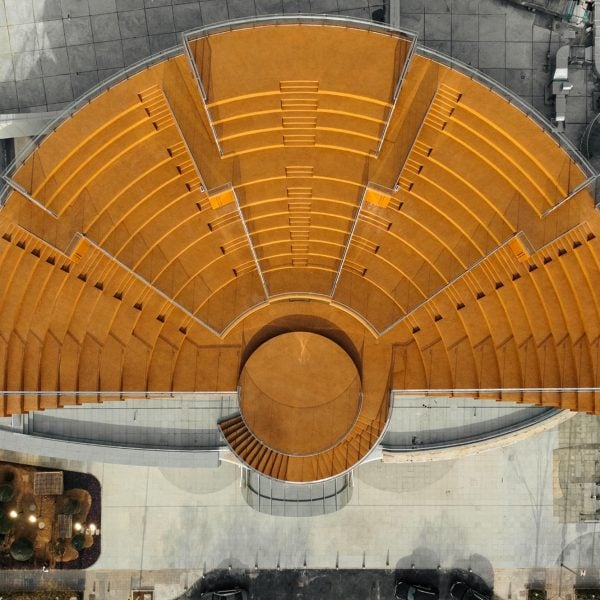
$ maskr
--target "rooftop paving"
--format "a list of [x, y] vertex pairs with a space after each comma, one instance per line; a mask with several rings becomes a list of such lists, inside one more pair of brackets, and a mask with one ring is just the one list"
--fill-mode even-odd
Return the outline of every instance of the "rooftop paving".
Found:
[[[410, 560], [419, 568], [454, 568], [483, 558], [495, 569], [556, 567], [562, 562], [574, 569], [586, 569], [589, 577], [600, 576], [600, 534], [598, 522], [582, 520], [572, 521], [565, 507], [579, 503], [580, 494], [588, 494], [591, 488], [571, 484], [568, 477], [558, 486], [556, 482], [564, 452], [552, 453], [559, 448], [584, 448], [596, 453], [596, 460], [600, 459], [600, 417], [577, 415], [555, 429], [509, 446], [456, 460], [400, 464], [388, 464], [377, 461], [360, 465], [353, 479], [353, 492], [348, 505], [336, 513], [310, 518], [276, 518], [256, 512], [246, 504], [240, 491], [240, 470], [228, 462], [215, 469], [156, 468], [101, 464], [102, 456], [84, 466], [101, 481], [103, 493], [102, 535], [104, 552], [93, 568], [101, 571], [186, 569], [253, 568], [257, 561], [260, 568], [301, 568], [305, 560], [313, 568], [363, 568], [379, 568]], [[77, 460], [62, 461], [6, 452], [4, 458], [35, 462], [49, 467], [82, 468]]]

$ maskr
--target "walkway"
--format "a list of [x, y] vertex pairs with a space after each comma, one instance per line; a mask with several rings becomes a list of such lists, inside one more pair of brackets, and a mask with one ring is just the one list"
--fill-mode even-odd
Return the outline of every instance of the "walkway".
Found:
[[52, 466], [87, 469], [99, 478], [103, 488], [102, 545], [105, 550], [92, 570], [112, 571], [117, 570], [213, 569], [222, 566], [252, 568], [257, 561], [262, 568], [302, 567], [304, 560], [316, 568], [360, 568], [365, 560], [367, 568], [384, 568], [389, 556], [390, 565], [414, 555], [419, 568], [455, 567], [475, 556], [483, 557], [496, 569], [556, 567], [562, 560], [573, 568], [600, 569], [600, 523], [565, 522], [563, 496], [572, 505], [586, 489], [574, 485], [562, 490], [557, 479], [562, 468], [552, 454], [560, 444], [571, 446], [583, 443], [588, 450], [595, 439], [597, 455], [600, 450], [600, 417], [578, 415], [553, 430], [510, 446], [459, 460], [412, 464], [366, 463], [357, 470], [350, 504], [339, 512], [314, 518], [274, 518], [252, 511], [241, 497], [239, 468], [225, 462], [217, 469], [168, 469], [50, 460], [23, 454], [15, 458]]

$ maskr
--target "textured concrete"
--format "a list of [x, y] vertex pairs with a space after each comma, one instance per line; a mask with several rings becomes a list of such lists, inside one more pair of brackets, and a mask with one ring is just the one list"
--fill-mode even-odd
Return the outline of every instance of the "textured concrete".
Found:
[[241, 497], [239, 469], [226, 463], [215, 469], [164, 469], [53, 461], [23, 455], [19, 458], [53, 466], [84, 467], [100, 479], [103, 489], [102, 543], [105, 550], [91, 572], [118, 570], [210, 569], [229, 566], [252, 568], [257, 561], [262, 568], [301, 567], [305, 561], [314, 568], [360, 568], [364, 562], [367, 568], [384, 568], [388, 564], [415, 564], [417, 568], [464, 567], [500, 569], [557, 567], [563, 560], [571, 569], [587, 568], [588, 578], [600, 569], [600, 549], [596, 523], [561, 523], [555, 514], [553, 451], [564, 443], [565, 427], [585, 427], [584, 438], [598, 449], [600, 418], [579, 414], [559, 428], [505, 448], [458, 460], [413, 464], [368, 463], [357, 469], [351, 503], [340, 512], [311, 519], [274, 518], [251, 510]]

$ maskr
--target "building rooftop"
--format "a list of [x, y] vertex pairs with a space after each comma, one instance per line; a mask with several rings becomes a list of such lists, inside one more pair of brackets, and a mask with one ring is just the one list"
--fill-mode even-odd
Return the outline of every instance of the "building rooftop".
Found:
[[[79, 468], [95, 474], [103, 484], [102, 556], [86, 577], [85, 590], [103, 600], [123, 600], [135, 590], [152, 588], [157, 600], [176, 597], [204, 573], [215, 569], [359, 568], [474, 571], [507, 600], [543, 577], [551, 596], [564, 597], [564, 585], [600, 585], [598, 416], [600, 411], [598, 218], [594, 167], [577, 149], [583, 130], [595, 115], [589, 31], [556, 14], [558, 4], [525, 8], [497, 0], [411, 2], [323, 1], [0, 0], [0, 111], [65, 111], [43, 135], [26, 146], [4, 175], [0, 216], [0, 351], [2, 391], [0, 443], [6, 458], [54, 468]], [[569, 47], [565, 130], [549, 90], [557, 50]], [[0, 573], [7, 588], [19, 586], [18, 577]]]

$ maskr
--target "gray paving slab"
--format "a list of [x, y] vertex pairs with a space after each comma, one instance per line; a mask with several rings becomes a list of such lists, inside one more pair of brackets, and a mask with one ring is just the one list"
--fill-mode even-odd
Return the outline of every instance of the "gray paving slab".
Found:
[[96, 63], [95, 48], [93, 44], [84, 44], [80, 45], [73, 45], [68, 47], [69, 64], [72, 73], [79, 73], [87, 71], [95, 70], [97, 67]]
[[62, 9], [61, 0], [33, 0], [34, 16], [36, 22], [41, 22], [49, 20], [62, 19]]
[[[10, 112], [18, 110], [18, 101], [16, 91], [16, 84], [12, 76], [9, 81], [3, 81], [3, 76], [1, 68], [2, 64], [0, 61], [0, 109], [6, 112]], [[11, 71], [12, 69], [12, 62], [11, 64]]]
[[13, 54], [14, 74], [17, 81], [19, 81], [38, 78], [42, 76], [40, 60], [40, 51], [34, 52], [24, 52], [16, 54]]
[[150, 50], [149, 37], [137, 37], [132, 39], [123, 39], [122, 44], [123, 48], [124, 60], [126, 66], [130, 65], [142, 59], [149, 54]]
[[558, 48], [558, 43], [550, 43], [546, 42], [532, 42], [532, 62], [535, 68], [544, 68], [551, 74], [554, 57]]
[[445, 13], [443, 14], [425, 14], [425, 18], [424, 37], [426, 41], [452, 40], [452, 19], [450, 13]]
[[[255, 14], [254, 4], [254, 0], [227, 0], [227, 6], [230, 19], [249, 17]], [[326, 6], [332, 6], [332, 0], [311, 0], [311, 12], [320, 12], [326, 10], [334, 10], [330, 8], [323, 8]]]
[[311, 0], [311, 11], [317, 13], [336, 13], [339, 8], [337, 0]]
[[432, 40], [427, 43], [428, 47], [443, 53], [450, 55], [451, 53], [451, 49], [452, 45], [450, 40]]
[[506, 40], [512, 42], [527, 41], [531, 42], [533, 37], [534, 13], [526, 11], [511, 11], [506, 13]]
[[587, 69], [582, 68], [575, 65], [572, 65], [569, 69], [569, 81], [573, 84], [573, 88], [569, 94], [569, 98], [580, 96], [587, 96], [588, 92], [586, 82]]
[[118, 18], [116, 12], [111, 12], [113, 13], [91, 15], [90, 19], [93, 37], [94, 42], [102, 42], [120, 40], [121, 36], [119, 26]]
[[40, 57], [43, 75], [48, 76], [65, 75], [70, 74], [69, 58], [66, 47], [50, 50], [43, 50]]
[[479, 65], [479, 46], [477, 42], [467, 41], [452, 41], [451, 52], [453, 57], [477, 69]]
[[483, 67], [480, 63], [480, 70], [498, 82], [504, 85], [506, 84], [506, 72], [504, 68], [491, 68]]
[[531, 69], [518, 69], [506, 68], [506, 85], [508, 86], [518, 94], [524, 97], [529, 97], [533, 95], [533, 77]]
[[[174, 27], [176, 31], [181, 31], [202, 26], [202, 19], [199, 1], [191, 3], [178, 5], [173, 6], [173, 13]], [[275, 10], [267, 10], [267, 14], [272, 14]], [[280, 8], [277, 12], [281, 12]], [[257, 6], [257, 13], [258, 11], [258, 4]]]
[[479, 0], [479, 14], [505, 14], [516, 9], [516, 7], [512, 6], [509, 2], [505, 2], [496, 0]]
[[148, 31], [150, 35], [154, 35], [173, 32], [175, 31], [173, 13], [173, 7], [169, 6], [157, 6], [159, 7], [151, 8], [146, 10], [146, 16]]
[[[283, 0], [283, 14], [294, 13], [310, 13], [310, 0]], [[201, 3], [204, 4], [204, 2]]]
[[503, 41], [506, 39], [505, 23], [506, 18], [504, 14], [500, 15], [494, 14], [490, 15], [486, 14], [481, 14], [478, 19], [479, 23], [478, 39], [486, 42]]
[[506, 59], [505, 55], [506, 49], [506, 45], [504, 42], [492, 41], [479, 41], [479, 68], [484, 69], [494, 68], [497, 69], [504, 69], [506, 65]]
[[149, 36], [150, 50], [151, 53], [155, 53], [172, 47], [178, 43], [178, 39], [176, 33], [162, 33], [164, 34], [153, 35]]
[[401, 26], [417, 34], [418, 39], [424, 39], [425, 31], [425, 15], [421, 13], [410, 13], [408, 14], [401, 14]]
[[35, 20], [32, 0], [5, 0], [5, 12], [8, 25], [13, 25], [31, 23]]
[[108, 13], [112, 13], [116, 12], [116, 0], [93, 0], [89, 4], [90, 14], [95, 15]]
[[144, 6], [147, 8], [159, 7], [164, 6], [169, 6], [173, 4], [172, 0], [144, 0]]
[[0, 55], [5, 54], [10, 54], [11, 50], [10, 38], [7, 27], [0, 27]]
[[588, 122], [587, 109], [588, 104], [587, 97], [583, 96], [569, 96], [567, 104], [567, 110], [568, 120], [570, 124], [584, 124]]
[[93, 42], [93, 36], [90, 17], [88, 16], [83, 16], [79, 17], [73, 17], [64, 21], [64, 32], [67, 46], [74, 46], [82, 44], [89, 44]]
[[523, 69], [532, 69], [532, 42], [508, 42], [506, 45], [506, 67], [512, 69], [518, 68]]
[[127, 11], [118, 13], [118, 20], [120, 32], [123, 39], [141, 37], [148, 35], [148, 30], [146, 22], [146, 15], [144, 9], [136, 9], [138, 10]]
[[50, 76], [44, 78], [44, 82], [46, 98], [47, 103], [52, 104], [73, 101], [73, 96], [71, 78], [69, 74], [64, 74], [62, 75]]
[[534, 69], [532, 75], [533, 79], [532, 84], [532, 94], [535, 96], [544, 97], [546, 89], [551, 80], [551, 74], [543, 69]]
[[109, 41], [101, 43], [95, 44], [96, 60], [97, 66], [99, 70], [114, 69], [119, 69], [125, 66], [123, 51], [122, 41], [120, 39], [113, 41]]
[[470, 14], [452, 14], [452, 26], [451, 37], [452, 41], [478, 41], [479, 37], [478, 32], [478, 16]]
[[11, 48], [12, 52], [17, 52], [30, 51], [36, 49], [37, 45], [37, 33], [35, 23], [28, 23], [8, 26], [8, 30], [11, 42]]
[[424, 13], [450, 13], [452, 5], [452, 0], [431, 0], [423, 3]]
[[0, 55], [0, 82], [13, 81], [15, 80], [15, 75], [12, 54], [6, 54], [4, 55]]
[[[353, 10], [366, 7], [369, 7], [369, 0], [338, 0], [338, 10]], [[381, 2], [370, 2], [374, 5], [377, 4], [381, 4]]]
[[474, 15], [479, 13], [479, 0], [453, 0], [452, 6], [452, 10], [453, 14], [469, 14]]
[[220, 0], [204, 0], [201, 4], [201, 14], [204, 24], [209, 24], [226, 20], [229, 18], [228, 5]]
[[90, 13], [88, 0], [61, 0], [62, 12], [63, 18], [71, 18], [90, 15]]
[[367, 7], [361, 7], [363, 8], [345, 9], [340, 10], [338, 14], [343, 15], [347, 15], [353, 17], [367, 19], [371, 18], [372, 12], [371, 8]]
[[116, 7], [118, 11], [124, 11], [136, 9], [144, 9], [144, 0], [116, 0]]
[[400, 3], [400, 11], [401, 15], [406, 14], [418, 14], [424, 12], [424, 3], [419, 0], [402, 0]]
[[19, 106], [27, 107], [31, 107], [43, 105], [46, 103], [43, 80], [41, 77], [36, 79], [29, 79], [16, 82], [16, 87]]
[[60, 48], [66, 46], [66, 40], [64, 30], [64, 24], [62, 20], [54, 20], [50, 21], [36, 23], [36, 32], [37, 46], [39, 49], [50, 48]]

